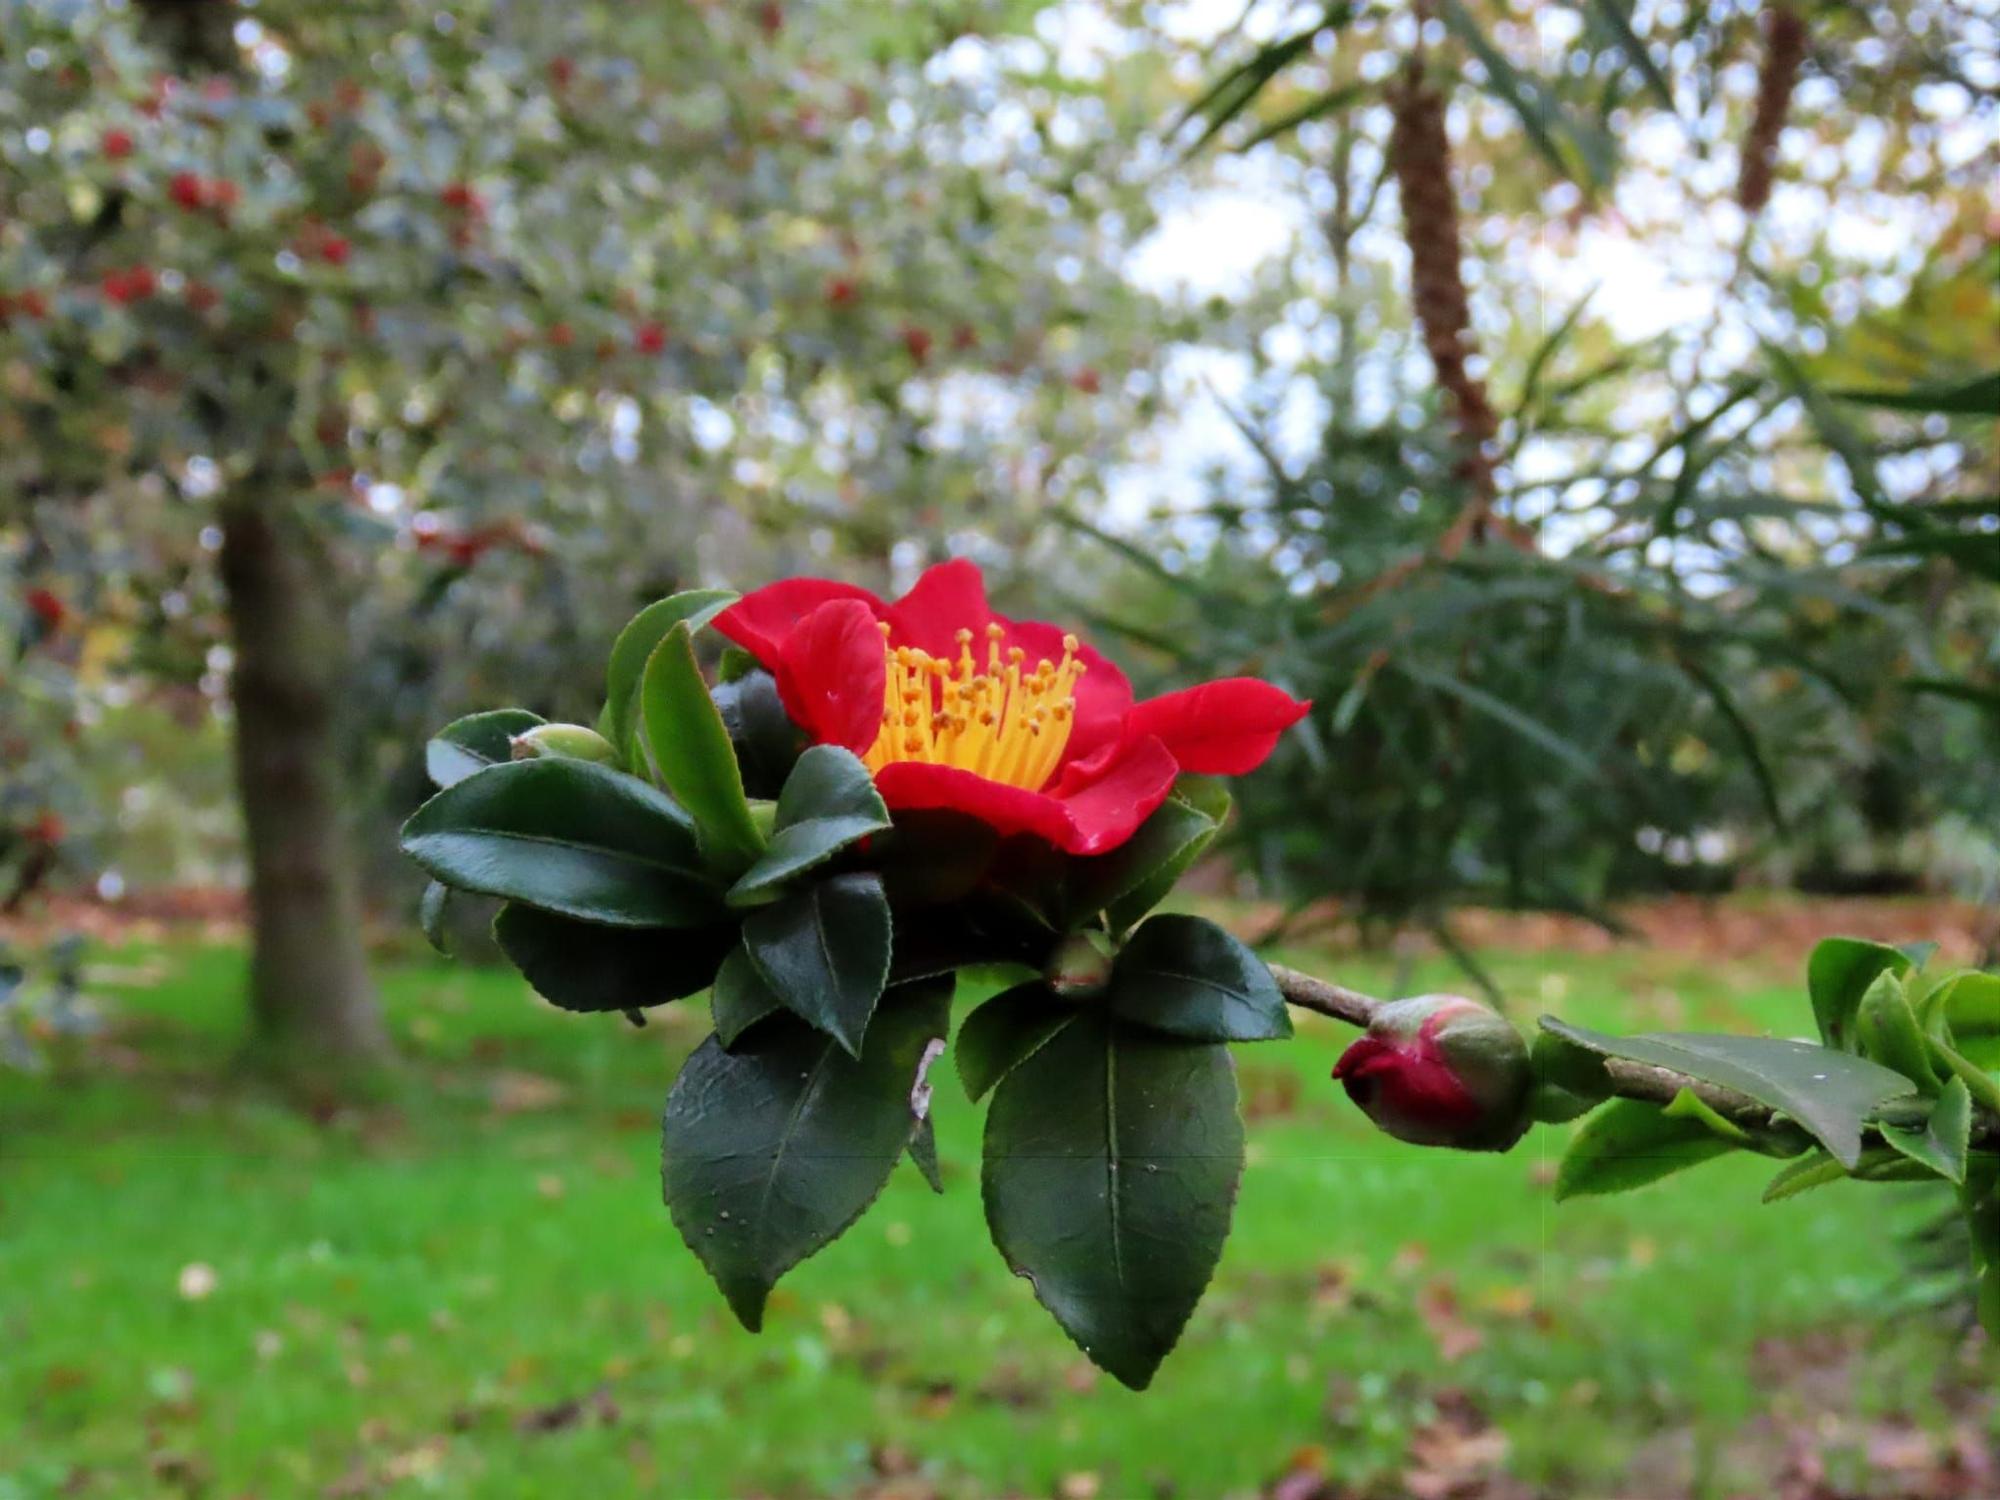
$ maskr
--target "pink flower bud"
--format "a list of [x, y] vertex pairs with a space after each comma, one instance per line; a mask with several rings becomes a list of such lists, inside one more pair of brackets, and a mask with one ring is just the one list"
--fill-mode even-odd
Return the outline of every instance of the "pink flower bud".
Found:
[[1354, 1101], [1383, 1132], [1409, 1143], [1472, 1150], [1506, 1151], [1522, 1136], [1529, 1122], [1527, 1106], [1532, 1079], [1527, 1049], [1516, 1029], [1490, 1007], [1464, 997], [1433, 994], [1390, 1003], [1376, 1010], [1366, 1035], [1348, 1048], [1332, 1071]]

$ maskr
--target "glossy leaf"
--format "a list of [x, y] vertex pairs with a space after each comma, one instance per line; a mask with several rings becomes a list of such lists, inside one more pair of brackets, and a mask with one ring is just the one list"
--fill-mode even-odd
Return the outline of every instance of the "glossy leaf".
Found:
[[711, 689], [711, 698], [722, 719], [736, 753], [746, 792], [751, 797], [775, 798], [806, 745], [804, 733], [786, 715], [772, 674], [756, 667], [733, 678], [726, 676]]
[[420, 902], [420, 925], [426, 939], [435, 952], [448, 957], [450, 953], [446, 923], [449, 912], [451, 888], [435, 880], [427, 883]]
[[606, 669], [606, 702], [600, 720], [601, 733], [626, 756], [629, 769], [644, 769], [637, 739], [641, 718], [639, 698], [646, 664], [661, 641], [674, 626], [686, 622], [691, 632], [700, 630], [738, 598], [734, 591], [708, 589], [682, 591], [652, 604], [635, 616], [616, 637]]
[[996, 1089], [987, 1119], [982, 1181], [988, 1223], [999, 1251], [1088, 1358], [1133, 1389], [1144, 1389], [1176, 1341], [1214, 1271], [1226, 1238], [1242, 1163], [1243, 1140], [1232, 1063], [1224, 1047], [1159, 1037], [1091, 1010], [1008, 1073]]
[[1737, 1091], [1792, 1118], [1847, 1166], [1860, 1160], [1862, 1127], [1877, 1105], [1909, 1090], [1909, 1080], [1872, 1061], [1812, 1044], [1780, 1039], [1690, 1033], [1611, 1037], [1544, 1016], [1542, 1028], [1601, 1055], [1651, 1064]]
[[538, 994], [561, 1008], [588, 1013], [639, 1010], [701, 992], [715, 980], [718, 968], [737, 940], [734, 927], [727, 925], [680, 929], [606, 927], [510, 902], [494, 918], [493, 935], [500, 948]]
[[743, 1036], [733, 1053], [711, 1035], [689, 1058], [673, 1086], [663, 1121], [664, 1197], [676, 1228], [713, 1277], [739, 1320], [753, 1332], [760, 1327], [769, 1290], [787, 1270], [835, 1239], [868, 1208], [911, 1141], [920, 1120], [911, 1103], [928, 1053], [948, 1029], [950, 981], [900, 987], [885, 998], [862, 1058], [851, 1057], [829, 1037], [793, 1019], [760, 1026]]
[[734, 749], [695, 658], [689, 628], [685, 621], [672, 625], [649, 659], [642, 679], [641, 700], [645, 743], [666, 787], [696, 821], [703, 849], [714, 862], [733, 872], [746, 867], [763, 848], [763, 838], [752, 819]]
[[964, 1019], [953, 1045], [955, 1063], [968, 1098], [976, 1103], [1004, 1077], [1082, 1013], [1077, 1004], [1055, 995], [1040, 979], [1015, 986], [987, 1000]]
[[1647, 1102], [1614, 1098], [1580, 1125], [1557, 1170], [1556, 1200], [1630, 1191], [1739, 1148], [1698, 1119], [1674, 1116]]
[[727, 895], [731, 905], [750, 907], [775, 898], [787, 884], [865, 838], [888, 830], [892, 821], [866, 766], [847, 749], [821, 744], [801, 754], [778, 799], [774, 829], [767, 846]]
[[933, 1192], [941, 1196], [945, 1190], [937, 1151], [934, 1124], [927, 1113], [918, 1123], [907, 1149], [910, 1159]]
[[592, 922], [635, 927], [703, 926], [722, 915], [721, 899], [703, 873], [690, 819], [668, 796], [637, 778], [588, 762], [557, 757], [491, 766], [434, 795], [404, 824], [402, 848], [434, 878], [460, 889], [511, 900]]
[[426, 744], [426, 771], [437, 788], [446, 788], [491, 765], [510, 761], [512, 737], [545, 722], [541, 717], [524, 709], [501, 709], [465, 716], [446, 725]]
[[1816, 1149], [1785, 1165], [1771, 1180], [1763, 1192], [1761, 1201], [1768, 1204], [1778, 1202], [1832, 1182], [1845, 1179], [1849, 1174], [1840, 1163], [1822, 1148]]
[[1156, 915], [1140, 927], [1117, 956], [1105, 1004], [1122, 1019], [1168, 1034], [1202, 1041], [1254, 1041], [1290, 1037], [1292, 1029], [1286, 1004], [1268, 968], [1250, 949], [1214, 923], [1192, 915]]
[[1885, 1143], [1909, 1158], [1924, 1165], [1955, 1184], [1965, 1180], [1970, 1142], [1972, 1099], [1964, 1080], [1955, 1077], [1938, 1096], [1926, 1126], [1915, 1130], [1885, 1124], [1879, 1128]]
[[1853, 1024], [1859, 1051], [1865, 1056], [1897, 1071], [1925, 1093], [1936, 1093], [1938, 1085], [1929, 1050], [1915, 1014], [1907, 998], [1902, 980], [1892, 972], [1879, 974], [1864, 993]]
[[872, 1013], [888, 979], [892, 942], [891, 912], [879, 878], [870, 872], [828, 878], [749, 915], [743, 922], [743, 941], [760, 976], [787, 1009], [836, 1038], [847, 1051], [858, 1056]]
[[1074, 919], [1109, 912], [1114, 933], [1124, 931], [1161, 900], [1220, 830], [1220, 821], [1175, 795], [1161, 804], [1129, 841], [1107, 854], [1072, 861], [1065, 877], [1064, 906]]
[[715, 977], [711, 994], [712, 1025], [723, 1047], [734, 1048], [739, 1038], [754, 1025], [783, 1009], [781, 1002], [758, 972], [747, 951], [739, 943], [724, 959]]
[[1973, 1064], [1989, 1071], [2000, 1071], [2000, 976], [1968, 971], [1943, 980], [1925, 996], [1919, 1011], [1924, 1029], [1942, 1039]]
[[1861, 939], [1834, 937], [1817, 943], [1808, 961], [1808, 989], [1822, 1040], [1832, 1046], [1852, 1051], [1855, 1044], [1853, 1023], [1863, 995], [1880, 973], [1906, 974], [1912, 966], [1908, 957], [1892, 946]]

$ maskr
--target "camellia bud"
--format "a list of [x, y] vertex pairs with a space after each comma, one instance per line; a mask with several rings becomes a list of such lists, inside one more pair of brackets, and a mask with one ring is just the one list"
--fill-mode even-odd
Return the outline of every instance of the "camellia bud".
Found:
[[1366, 1035], [1348, 1048], [1332, 1071], [1354, 1101], [1386, 1134], [1413, 1144], [1493, 1151], [1507, 1151], [1527, 1129], [1532, 1078], [1527, 1047], [1514, 1027], [1490, 1007], [1462, 996], [1430, 995], [1393, 1002], [1375, 1011]]
[[510, 739], [512, 760], [523, 760], [541, 757], [565, 757], [614, 764], [618, 757], [612, 744], [594, 730], [582, 725], [546, 722]]
[[1114, 964], [1108, 943], [1101, 935], [1093, 932], [1076, 932], [1063, 939], [1055, 948], [1044, 969], [1043, 978], [1050, 990], [1067, 999], [1082, 1000], [1101, 993], [1109, 983]]

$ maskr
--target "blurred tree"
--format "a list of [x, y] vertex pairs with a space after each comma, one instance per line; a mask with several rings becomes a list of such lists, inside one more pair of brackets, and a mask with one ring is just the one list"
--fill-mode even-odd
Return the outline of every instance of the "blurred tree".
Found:
[[941, 48], [971, 45], [972, 19], [911, 7], [519, 5], [150, 3], [29, 0], [0, 17], [0, 310], [4, 529], [22, 586], [68, 588], [122, 628], [120, 669], [229, 691], [257, 939], [251, 992], [258, 1048], [289, 1071], [333, 1074], [383, 1051], [359, 934], [360, 880], [349, 846], [356, 719], [436, 718], [395, 701], [398, 686], [445, 699], [479, 690], [461, 674], [534, 667], [548, 708], [579, 714], [594, 693], [565, 643], [589, 638], [591, 659], [635, 600], [756, 557], [778, 566], [842, 552], [870, 571], [908, 566], [970, 524], [1000, 543], [1022, 531], [1045, 490], [1088, 496], [1094, 464], [1148, 400], [1140, 369], [1155, 335], [1099, 241], [1144, 203], [1103, 161], [1121, 120], [1103, 112], [1059, 142], [1039, 127], [990, 131], [981, 117], [1016, 80], [989, 52], [935, 84], [921, 66]]
[[[1437, 4], [1250, 6], [1183, 117], [1195, 147], [1238, 146], [1243, 171], [1297, 198], [1312, 226], [1236, 312], [1252, 371], [1237, 420], [1253, 465], [1217, 475], [1206, 503], [1151, 518], [1168, 543], [1098, 533], [1134, 570], [1104, 617], [1185, 671], [1256, 670], [1319, 703], [1306, 733], [1244, 795], [1238, 850], [1295, 909], [1335, 896], [1366, 916], [1445, 928], [1452, 905], [1479, 900], [1589, 912], [1632, 887], [1723, 883], [1789, 833], [1806, 860], [1852, 867], [1950, 811], [1995, 825], [1995, 788], [1939, 769], [1990, 752], [1996, 680], [1991, 631], [2000, 536], [1992, 420], [2000, 412], [1991, 161], [1993, 21], [1950, 7]], [[1576, 280], [1585, 267], [1655, 289], [1659, 307], [1605, 306]], [[1875, 420], [1839, 391], [1917, 386], [1950, 398], [1892, 397], [1909, 415]], [[1302, 409], [1320, 424], [1316, 443], [1297, 441]]]

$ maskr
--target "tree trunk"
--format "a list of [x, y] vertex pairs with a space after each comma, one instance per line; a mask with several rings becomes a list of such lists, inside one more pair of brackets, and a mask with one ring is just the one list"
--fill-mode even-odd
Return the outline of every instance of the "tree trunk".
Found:
[[339, 710], [346, 645], [326, 559], [282, 495], [252, 489], [224, 503], [221, 565], [235, 650], [233, 693], [237, 774], [249, 861], [253, 953], [251, 978], [252, 1058], [286, 1078], [321, 1088], [341, 1088], [386, 1061], [389, 1054], [363, 949], [358, 869], [345, 824]]

